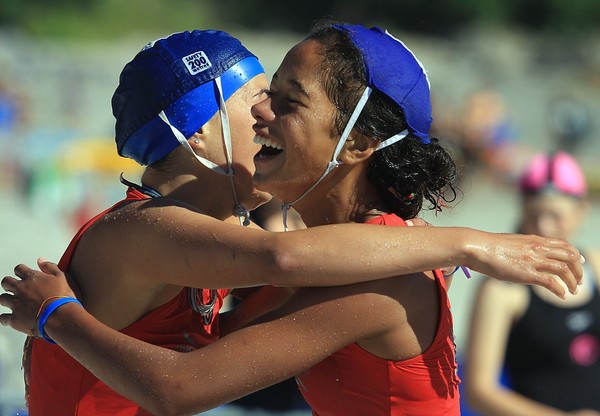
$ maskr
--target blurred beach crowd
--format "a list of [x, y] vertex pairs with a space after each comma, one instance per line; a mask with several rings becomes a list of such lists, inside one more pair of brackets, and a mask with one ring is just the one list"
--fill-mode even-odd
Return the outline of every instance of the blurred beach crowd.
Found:
[[[435, 225], [463, 225], [507, 233], [514, 228], [517, 200], [513, 187], [516, 176], [527, 160], [536, 152], [562, 149], [572, 153], [581, 163], [590, 184], [593, 204], [589, 222], [577, 238], [582, 244], [599, 247], [600, 214], [597, 201], [600, 189], [600, 35], [576, 38], [496, 28], [478, 28], [450, 37], [402, 31], [402, 27], [388, 26], [389, 30], [416, 52], [430, 74], [434, 106], [434, 136], [440, 137], [456, 157], [461, 170], [461, 188], [464, 193], [447, 213], [426, 217]], [[124, 188], [117, 179], [122, 171], [128, 179], [136, 181], [140, 170], [134, 163], [116, 155], [110, 101], [121, 68], [147, 42], [168, 33], [131, 33], [119, 39], [99, 40], [63, 39], [34, 37], [17, 28], [0, 26], [0, 234], [3, 239], [0, 255], [1, 275], [11, 274], [14, 266], [20, 262], [31, 264], [41, 255], [57, 261], [70, 238], [83, 221], [121, 198]], [[6, 328], [0, 328], [0, 416], [23, 414], [23, 389], [20, 354], [23, 337]], [[238, 37], [261, 58], [268, 73], [272, 74], [287, 50], [305, 35], [301, 32], [217, 26]], [[464, 340], [464, 329], [476, 280], [457, 279], [452, 293], [459, 349]], [[221, 409], [214, 414], [234, 414], [232, 410]]]

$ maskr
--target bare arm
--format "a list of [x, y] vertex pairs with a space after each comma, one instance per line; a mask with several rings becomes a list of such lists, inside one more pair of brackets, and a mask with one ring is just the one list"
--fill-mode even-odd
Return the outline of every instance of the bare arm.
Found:
[[[298, 374], [334, 352], [356, 340], [381, 334], [396, 325], [395, 315], [389, 311], [394, 301], [386, 296], [375, 293], [364, 293], [359, 284], [341, 287], [314, 289], [303, 289], [304, 293], [289, 302], [279, 318], [239, 330], [202, 349], [188, 353], [181, 353], [148, 344], [126, 336], [102, 324], [76, 304], [67, 304], [59, 308], [48, 321], [44, 330], [69, 353], [115, 390], [157, 414], [191, 414], [209, 409]], [[18, 316], [20, 308], [28, 309], [33, 299], [47, 296], [47, 289], [55, 290], [55, 286], [47, 283], [57, 277], [22, 267], [15, 271], [23, 280], [5, 278], [2, 282], [3, 289], [13, 292], [14, 297], [5, 293], [0, 296], [0, 304], [11, 308]], [[12, 315], [0, 315], [1, 323], [22, 330], [24, 322]], [[61, 293], [67, 296], [71, 293], [63, 278]], [[362, 315], [361, 325], [356, 325], [355, 314]], [[52, 273], [61, 274], [53, 265]]]
[[[207, 288], [273, 285], [297, 287], [343, 285], [461, 264], [479, 272], [504, 280], [544, 286], [560, 297], [566, 292], [556, 280], [556, 276], [567, 283], [569, 290], [573, 291], [581, 277], [580, 253], [563, 240], [512, 234], [494, 234], [467, 228], [439, 227], [383, 227], [365, 224], [343, 224], [317, 227], [285, 233], [275, 233], [226, 223], [181, 207], [165, 206], [143, 210], [143, 226], [130, 221], [126, 223], [131, 229], [121, 229], [122, 235], [144, 242], [139, 274], [168, 280], [163, 282], [181, 286], [203, 287]], [[110, 258], [114, 261], [121, 256], [129, 256], [123, 260], [131, 261], [131, 254], [115, 249]]]

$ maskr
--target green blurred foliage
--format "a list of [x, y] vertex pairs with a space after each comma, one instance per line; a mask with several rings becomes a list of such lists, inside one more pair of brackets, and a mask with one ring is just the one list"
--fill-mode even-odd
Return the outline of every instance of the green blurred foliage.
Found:
[[213, 6], [216, 2], [209, 0], [47, 0], [0, 0], [0, 25], [20, 27], [32, 35], [66, 38], [70, 37], [89, 38], [118, 38], [130, 32], [151, 32], [163, 35], [182, 30], [201, 27], [214, 26]]
[[18, 26], [35, 35], [66, 37], [118, 37], [127, 32], [138, 31], [163, 33], [188, 28], [234, 26], [247, 29], [276, 30], [286, 29], [305, 33], [314, 21], [324, 16], [332, 16], [341, 20], [401, 28], [406, 31], [421, 32], [446, 36], [454, 34], [473, 26], [494, 25], [548, 32], [584, 33], [590, 30], [597, 30], [600, 19], [600, 0], [368, 0], [306, 0], [293, 2], [277, 0], [21, 0], [0, 0], [0, 25]]

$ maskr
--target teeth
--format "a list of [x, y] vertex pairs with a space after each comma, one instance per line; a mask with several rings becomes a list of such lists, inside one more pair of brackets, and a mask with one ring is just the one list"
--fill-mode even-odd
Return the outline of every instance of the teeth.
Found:
[[276, 142], [266, 138], [256, 135], [252, 141], [256, 144], [262, 145], [280, 150], [282, 150], [285, 148], [280, 144], [276, 143]]

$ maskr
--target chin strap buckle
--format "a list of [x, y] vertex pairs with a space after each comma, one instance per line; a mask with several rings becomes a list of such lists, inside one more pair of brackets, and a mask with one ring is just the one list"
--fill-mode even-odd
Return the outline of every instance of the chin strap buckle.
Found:
[[250, 223], [250, 212], [242, 206], [238, 204], [235, 208], [234, 211], [234, 215], [239, 218], [240, 224], [240, 225], [244, 226], [248, 226]]

